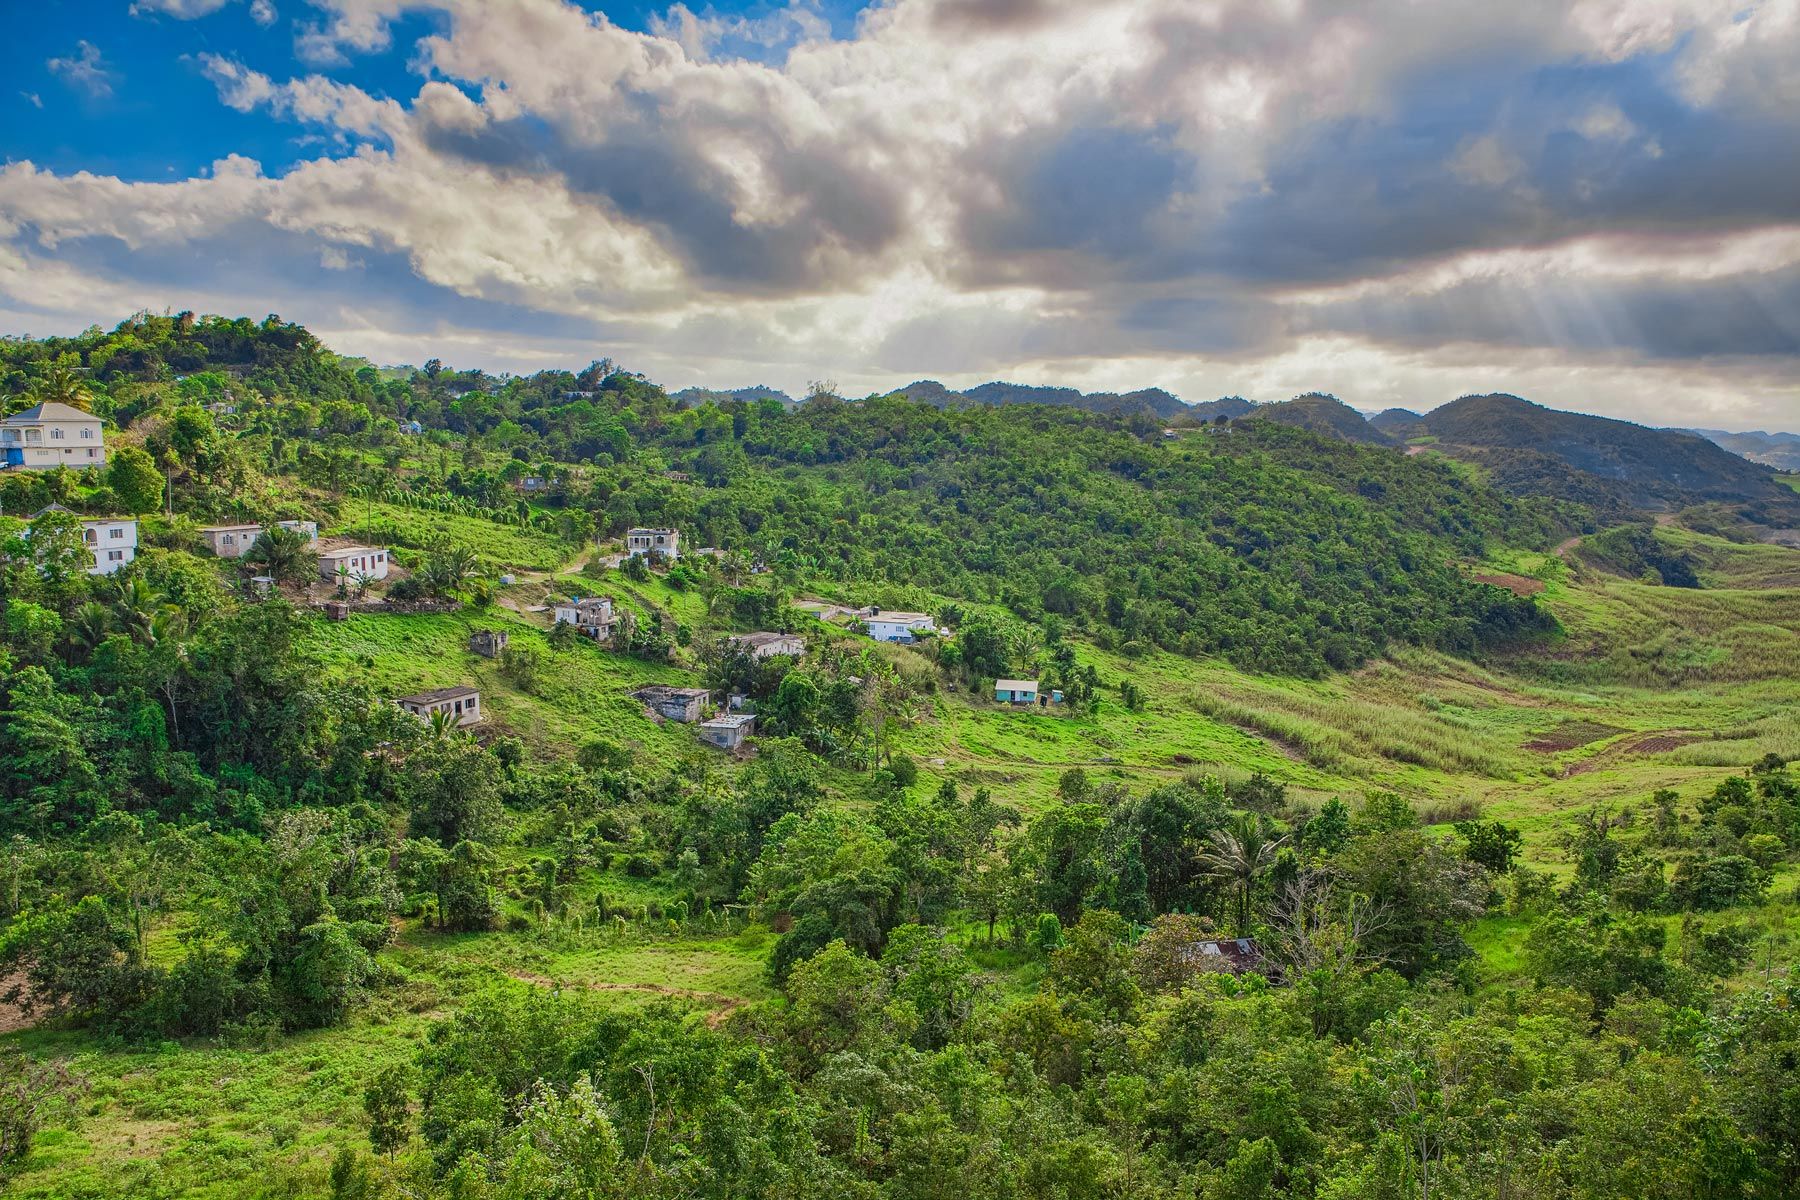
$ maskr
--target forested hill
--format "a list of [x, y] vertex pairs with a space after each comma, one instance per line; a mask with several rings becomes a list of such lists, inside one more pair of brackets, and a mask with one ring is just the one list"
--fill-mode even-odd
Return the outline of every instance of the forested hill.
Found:
[[[852, 403], [825, 398], [791, 410], [776, 397], [684, 408], [653, 383], [607, 364], [501, 380], [431, 364], [401, 380], [336, 358], [295, 325], [185, 318], [141, 318], [112, 333], [7, 346], [9, 371], [46, 356], [66, 356], [89, 370], [99, 408], [126, 420], [165, 405], [232, 396], [242, 434], [279, 442], [274, 468], [342, 487], [342, 472], [370, 469], [350, 452], [395, 441], [400, 421], [467, 437], [556, 482], [545, 501], [590, 515], [596, 527], [613, 533], [636, 523], [674, 523], [699, 542], [803, 561], [833, 579], [909, 585], [942, 597], [1001, 603], [1030, 620], [1052, 614], [1122, 643], [1221, 654], [1244, 668], [1311, 675], [1355, 665], [1398, 642], [1471, 654], [1547, 631], [1550, 622], [1527, 601], [1471, 579], [1452, 559], [1480, 553], [1490, 540], [1543, 545], [1578, 525], [1581, 514], [1517, 501], [1389, 451], [1347, 456], [1325, 439], [1242, 430], [1197, 432], [1170, 442], [1152, 415], [1015, 405], [942, 410], [890, 397]], [[441, 486], [487, 504], [509, 504], [502, 475], [469, 466], [449, 473]], [[389, 493], [433, 485], [373, 471], [367, 485]], [[686, 473], [693, 482], [665, 479], [657, 464]], [[557, 464], [590, 464], [580, 479]]]

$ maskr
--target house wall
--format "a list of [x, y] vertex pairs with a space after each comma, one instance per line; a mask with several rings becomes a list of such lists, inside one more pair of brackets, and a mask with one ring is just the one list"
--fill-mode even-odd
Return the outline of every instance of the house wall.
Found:
[[99, 418], [73, 419], [52, 419], [21, 424], [10, 424], [0, 427], [0, 462], [10, 467], [29, 469], [49, 469], [64, 465], [75, 469], [104, 465], [106, 461], [102, 423]]
[[319, 562], [319, 571], [322, 578], [336, 582], [338, 565], [347, 565], [352, 576], [360, 574], [375, 580], [385, 579], [389, 572], [389, 552], [385, 550], [372, 550], [362, 554], [347, 556], [320, 557]]
[[205, 534], [215, 555], [222, 558], [240, 558], [251, 549], [261, 532], [258, 527], [234, 530], [209, 532]]
[[456, 718], [458, 725], [466, 726], [478, 723], [481, 719], [479, 695], [422, 704], [403, 703], [402, 708], [426, 721], [436, 712], [445, 712]]
[[84, 541], [94, 558], [94, 563], [88, 569], [88, 573], [94, 575], [109, 575], [122, 569], [135, 559], [138, 541], [137, 524], [135, 520], [116, 521], [83, 521]]

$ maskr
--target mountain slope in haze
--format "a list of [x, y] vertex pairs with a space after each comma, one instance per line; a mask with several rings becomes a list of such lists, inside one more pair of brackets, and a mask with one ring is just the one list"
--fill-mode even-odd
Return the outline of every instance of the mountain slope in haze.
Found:
[[1751, 461], [1788, 471], [1800, 471], [1800, 433], [1752, 431], [1740, 432], [1696, 428], [1683, 431], [1695, 434]]
[[1404, 440], [1425, 434], [1423, 415], [1412, 410], [1400, 408], [1390, 408], [1368, 418], [1369, 424], [1375, 429], [1396, 440]]
[[1373, 425], [1361, 414], [1333, 396], [1316, 393], [1297, 397], [1290, 401], [1256, 406], [1252, 417], [1301, 427], [1314, 432], [1361, 444], [1392, 445], [1394, 440]]
[[1554, 477], [1560, 470], [1574, 473], [1568, 495], [1592, 490], [1594, 482], [1632, 508], [1666, 511], [1710, 500], [1750, 506], [1758, 518], [1775, 524], [1790, 521], [1796, 496], [1776, 480], [1770, 468], [1749, 461], [1699, 436], [1611, 419], [1549, 409], [1508, 394], [1465, 396], [1425, 415], [1422, 426], [1447, 450], [1483, 463], [1508, 490], [1530, 489], [1562, 494]]
[[[926, 379], [913, 382], [888, 394], [941, 408], [975, 404], [995, 406], [1021, 404], [1034, 404], [1075, 408], [1096, 413], [1148, 411], [1166, 420], [1190, 414], [1207, 420], [1215, 414], [1212, 406], [1229, 402], [1221, 401], [1199, 406], [1190, 405], [1162, 388], [1146, 388], [1122, 394], [1110, 392], [1085, 393], [1070, 387], [1027, 385], [998, 381], [988, 382], [960, 392], [950, 389], [938, 381]], [[1248, 406], [1249, 402], [1230, 398], [1237, 403]]]

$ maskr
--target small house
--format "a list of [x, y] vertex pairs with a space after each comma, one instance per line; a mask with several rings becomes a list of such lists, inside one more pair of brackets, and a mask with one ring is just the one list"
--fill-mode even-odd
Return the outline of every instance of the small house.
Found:
[[102, 419], [61, 402], [44, 402], [0, 421], [0, 469], [51, 469], [61, 466], [77, 469], [104, 465], [106, 461]]
[[580, 633], [598, 640], [609, 639], [613, 633], [615, 622], [612, 601], [605, 597], [587, 597], [559, 603], [553, 608], [553, 623], [573, 625]]
[[626, 540], [627, 553], [631, 556], [645, 556], [655, 554], [672, 561], [679, 558], [679, 531], [672, 528], [633, 528], [627, 531]]
[[138, 524], [134, 518], [82, 518], [84, 542], [95, 560], [87, 572], [92, 575], [110, 575], [122, 569], [135, 559], [138, 542]]
[[666, 719], [682, 723], [693, 723], [699, 721], [703, 707], [711, 695], [706, 688], [678, 687], [663, 685], [650, 685], [633, 692], [633, 696]]
[[275, 523], [280, 527], [297, 532], [306, 537], [309, 543], [316, 543], [318, 538], [318, 528], [317, 521], [292, 519], [294, 520], [282, 520]]
[[1179, 954], [1181, 961], [1190, 968], [1239, 974], [1262, 970], [1263, 958], [1259, 945], [1251, 938], [1198, 940], [1183, 947]]
[[468, 643], [470, 651], [487, 658], [496, 659], [507, 648], [510, 636], [505, 630], [480, 629], [471, 633]]
[[468, 726], [478, 723], [481, 719], [479, 694], [474, 687], [460, 686], [423, 692], [398, 698], [396, 702], [402, 709], [423, 720], [429, 721], [434, 714], [441, 712], [451, 716], [458, 726]]
[[920, 634], [931, 634], [937, 632], [933, 619], [929, 615], [921, 613], [878, 610], [862, 616], [861, 620], [871, 638], [878, 641], [906, 644], [914, 642]]
[[204, 406], [205, 411], [215, 416], [231, 416], [237, 413], [237, 406], [233, 403], [222, 401], [210, 403]]
[[722, 749], [733, 751], [739, 749], [750, 735], [754, 733], [755, 718], [753, 714], [737, 712], [715, 717], [700, 723], [697, 728], [701, 739]]
[[[92, 575], [110, 575], [122, 569], [135, 559], [138, 542], [138, 526], [134, 517], [106, 517], [102, 518], [76, 517], [83, 529], [83, 544], [93, 559], [86, 572]], [[48, 513], [55, 512], [69, 513], [70, 509], [58, 504], [52, 504], [30, 515], [29, 520], [34, 521]]]
[[262, 531], [262, 526], [255, 524], [231, 524], [201, 527], [200, 533], [216, 557], [223, 558], [240, 558], [249, 552]]
[[384, 548], [375, 548], [360, 546], [352, 546], [320, 552], [317, 559], [320, 576], [329, 581], [337, 581], [340, 568], [344, 568], [351, 578], [364, 577], [373, 580], [385, 579], [389, 572], [389, 552]]
[[348, 603], [340, 601], [328, 601], [323, 605], [326, 618], [330, 621], [346, 621], [351, 612]]
[[1036, 705], [1039, 697], [1039, 685], [1037, 680], [1005, 679], [997, 679], [995, 683], [994, 698], [996, 702], [1018, 705]]
[[790, 657], [802, 657], [805, 651], [805, 642], [799, 635], [770, 632], [756, 632], [732, 638], [732, 643], [746, 650], [758, 660], [781, 656]]
[[550, 482], [546, 477], [534, 475], [521, 477], [514, 485], [515, 490], [523, 493], [534, 494], [545, 492], [550, 489]]

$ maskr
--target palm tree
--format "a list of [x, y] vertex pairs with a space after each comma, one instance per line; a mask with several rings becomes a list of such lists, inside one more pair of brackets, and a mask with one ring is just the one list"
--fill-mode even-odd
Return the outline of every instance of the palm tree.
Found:
[[336, 570], [337, 595], [340, 600], [348, 598], [350, 585], [352, 581], [352, 574], [347, 564], [341, 562]]
[[261, 564], [269, 575], [278, 581], [295, 582], [302, 580], [309, 574], [310, 542], [303, 532], [275, 524], [263, 531], [245, 556], [248, 561]]
[[167, 605], [164, 597], [139, 575], [128, 578], [116, 578], [113, 597], [114, 612], [120, 629], [141, 645], [154, 646], [157, 637], [158, 621]]
[[1274, 864], [1279, 849], [1286, 841], [1286, 835], [1272, 836], [1274, 830], [1262, 816], [1248, 813], [1235, 816], [1229, 826], [1213, 832], [1208, 846], [1198, 853], [1198, 860], [1209, 876], [1228, 885], [1234, 890], [1235, 928], [1240, 935], [1247, 932], [1252, 898], [1258, 878]]
[[91, 411], [92, 393], [86, 382], [70, 368], [59, 364], [51, 366], [30, 385], [27, 392], [28, 396], [35, 404], [50, 403], [60, 403], [85, 411]]
[[103, 604], [90, 600], [76, 608], [71, 615], [68, 625], [68, 639], [72, 647], [91, 653], [112, 632], [113, 626], [112, 612]]

